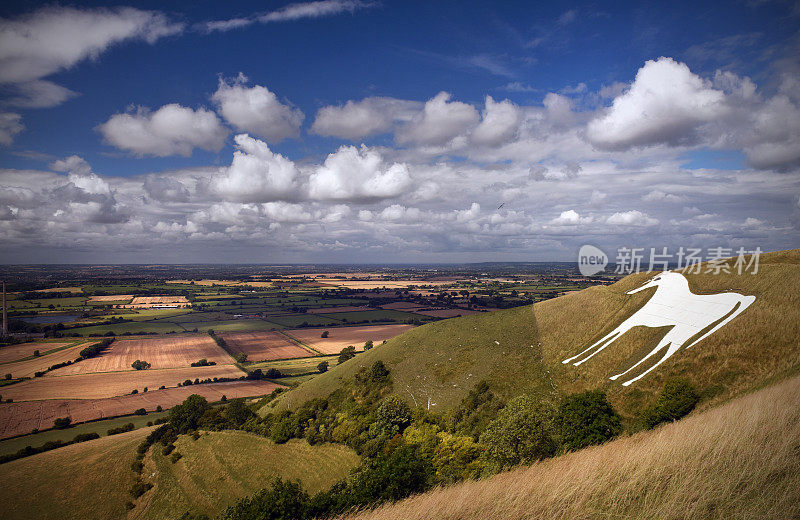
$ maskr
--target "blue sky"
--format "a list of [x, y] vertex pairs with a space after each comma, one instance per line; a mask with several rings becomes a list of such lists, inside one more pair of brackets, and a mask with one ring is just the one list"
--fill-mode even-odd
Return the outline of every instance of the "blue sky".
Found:
[[786, 248], [798, 245], [800, 140], [800, 67], [798, 63], [798, 4], [791, 2], [552, 3], [508, 2], [379, 2], [328, 0], [308, 3], [180, 2], [94, 3], [3, 5], [0, 14], [0, 152], [0, 235], [6, 243], [0, 256], [2, 262], [377, 261], [570, 260], [581, 243], [596, 243], [610, 249], [623, 245]]

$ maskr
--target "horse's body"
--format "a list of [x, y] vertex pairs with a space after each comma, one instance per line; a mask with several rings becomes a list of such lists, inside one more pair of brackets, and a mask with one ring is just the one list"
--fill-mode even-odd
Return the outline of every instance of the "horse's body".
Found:
[[661, 350], [666, 348], [665, 355], [652, 366], [638, 376], [625, 382], [622, 386], [627, 386], [643, 377], [670, 357], [690, 339], [713, 324], [713, 326], [685, 348], [690, 348], [728, 323], [755, 301], [755, 296], [746, 296], [736, 293], [726, 293], [711, 295], [697, 295], [692, 293], [684, 276], [676, 272], [663, 272], [642, 286], [627, 293], [632, 294], [651, 287], [657, 287], [656, 291], [644, 306], [608, 334], [579, 354], [562, 362], [566, 364], [575, 361], [573, 365], [578, 366], [603, 350], [629, 330], [636, 326], [657, 327], [672, 326], [654, 349], [638, 362], [625, 371], [609, 378], [615, 380], [638, 367]]

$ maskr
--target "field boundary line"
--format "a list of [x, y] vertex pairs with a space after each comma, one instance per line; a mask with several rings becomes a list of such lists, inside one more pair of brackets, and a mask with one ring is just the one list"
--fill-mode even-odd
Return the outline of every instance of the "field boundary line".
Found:
[[[290, 341], [304, 348], [317, 353], [319, 355], [326, 355], [318, 350], [306, 344], [288, 333], [282, 330], [278, 330], [280, 331], [275, 331], [287, 338]], [[313, 355], [309, 357], [314, 357]]]

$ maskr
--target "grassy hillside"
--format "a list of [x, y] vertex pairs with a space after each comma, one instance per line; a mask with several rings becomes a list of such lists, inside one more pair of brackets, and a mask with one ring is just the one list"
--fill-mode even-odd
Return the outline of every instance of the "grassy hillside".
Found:
[[667, 378], [679, 375], [689, 378], [703, 393], [704, 407], [793, 374], [800, 368], [800, 249], [761, 255], [759, 274], [685, 274], [694, 293], [702, 294], [732, 291], [758, 298], [743, 314], [689, 350], [681, 350], [646, 377], [627, 388], [607, 378], [627, 368], [652, 349], [668, 329], [634, 328], [590, 361], [577, 368], [560, 362], [582, 351], [640, 308], [649, 298], [655, 289], [625, 295], [655, 274], [641, 273], [627, 277], [612, 285], [594, 287], [529, 306], [437, 322], [411, 330], [297, 387], [272, 403], [275, 408], [298, 405], [309, 398], [325, 396], [361, 368], [382, 359], [393, 372], [394, 392], [413, 404], [426, 406], [430, 397], [432, 409], [442, 411], [455, 406], [475, 383], [485, 378], [499, 395], [509, 396], [524, 392], [550, 393], [556, 397], [588, 389], [605, 388], [613, 404], [628, 418], [650, 403]]
[[3, 505], [3, 519], [29, 519], [33, 518], [67, 520], [95, 519], [100, 520], [125, 518], [125, 504], [129, 499], [128, 490], [135, 480], [135, 475], [130, 467], [134, 460], [137, 446], [147, 434], [150, 428], [145, 428], [127, 433], [69, 446], [0, 465], [0, 501]]
[[155, 486], [137, 501], [134, 509], [128, 513], [124, 504], [131, 499], [128, 493], [136, 475], [131, 469], [137, 446], [152, 428], [144, 429], [66, 447], [0, 465], [0, 501], [4, 502], [2, 518], [13, 519], [154, 519], [174, 519], [189, 510], [214, 516], [237, 499], [250, 494], [267, 485], [274, 476], [301, 480], [308, 491], [315, 492], [326, 488], [347, 475], [359, 462], [358, 456], [347, 448], [337, 445], [310, 445], [304, 441], [293, 441], [278, 446], [265, 438], [238, 431], [204, 433], [196, 442], [187, 436], [181, 436], [175, 447], [184, 457], [174, 464], [160, 452], [160, 445], [148, 453], [143, 476]]
[[457, 519], [464, 520], [492, 518], [517, 519], [562, 519], [617, 518], [657, 519], [798, 518], [800, 514], [800, 419], [800, 376], [660, 428], [498, 475], [483, 481], [472, 481], [437, 490], [349, 518], [363, 520]]
[[175, 449], [184, 456], [174, 464], [157, 449], [151, 450], [147, 457], [143, 475], [155, 474], [154, 478], [145, 480], [154, 483], [153, 489], [146, 494], [128, 517], [132, 519], [173, 519], [186, 511], [206, 514], [213, 517], [241, 497], [251, 495], [268, 484], [275, 475], [291, 480], [300, 479], [306, 490], [313, 493], [329, 488], [334, 482], [345, 477], [359, 462], [359, 457], [351, 450], [343, 446], [330, 444], [311, 446], [306, 441], [293, 440], [285, 444], [277, 445], [262, 437], [239, 431], [205, 432], [197, 441], [188, 436], [180, 436]]

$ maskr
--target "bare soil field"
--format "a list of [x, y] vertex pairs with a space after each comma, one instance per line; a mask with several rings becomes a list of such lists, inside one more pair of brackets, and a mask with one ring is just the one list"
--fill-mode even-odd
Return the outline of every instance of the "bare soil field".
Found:
[[[24, 361], [14, 362], [0, 366], [0, 373], [5, 374], [11, 373], [13, 378], [29, 377], [33, 377], [36, 372], [43, 371], [56, 364], [68, 361], [73, 361], [78, 357], [81, 350], [87, 346], [96, 343], [96, 341], [88, 341], [59, 351], [49, 355], [46, 355]], [[0, 393], [6, 394], [5, 389], [0, 389]]]
[[221, 337], [225, 340], [229, 348], [234, 354], [243, 353], [248, 356], [248, 361], [260, 361], [304, 357], [316, 355], [313, 351], [308, 350], [294, 343], [278, 332], [266, 331], [259, 332], [238, 332], [222, 333]]
[[0, 347], [0, 364], [14, 361], [28, 357], [32, 355], [34, 351], [39, 350], [42, 355], [47, 351], [68, 345], [72, 342], [32, 342], [30, 343], [25, 343]]
[[434, 317], [449, 318], [459, 316], [465, 316], [479, 313], [479, 311], [462, 309], [431, 309], [429, 310], [421, 310], [413, 311], [419, 314]]
[[178, 383], [187, 380], [226, 377], [234, 378], [241, 377], [244, 373], [233, 365], [218, 365], [207, 367], [192, 367], [168, 369], [153, 369], [137, 371], [113, 372], [60, 376], [49, 375], [25, 381], [2, 388], [1, 394], [4, 399], [11, 398], [15, 401], [51, 399], [96, 399], [128, 395], [135, 388], [141, 393], [146, 386], [152, 391], [163, 385], [167, 387], [176, 387]]
[[129, 304], [123, 305], [119, 305], [119, 308], [150, 308], [167, 305], [174, 305], [178, 307], [189, 307], [190, 305], [185, 296], [149, 296], [147, 297], [135, 297]]
[[195, 334], [191, 335], [171, 335], [117, 340], [104, 352], [100, 355], [54, 371], [49, 375], [58, 376], [117, 371], [133, 371], [131, 364], [137, 359], [149, 362], [153, 369], [189, 367], [191, 363], [205, 358], [209, 361], [214, 361], [218, 365], [233, 364], [234, 360], [209, 336], [204, 334]]
[[[148, 411], [155, 411], [157, 406], [167, 409], [180, 403], [191, 394], [200, 394], [211, 402], [220, 400], [224, 394], [228, 399], [269, 394], [281, 385], [266, 381], [236, 381], [230, 382], [197, 385], [161, 390], [152, 390], [145, 393], [100, 399], [67, 399], [47, 400], [7, 403], [0, 405], [0, 439], [29, 433], [35, 428], [41, 430], [52, 428], [54, 418], [71, 417], [73, 423], [83, 422], [128, 414], [140, 408], [144, 408]], [[67, 430], [64, 441], [72, 437]]]
[[88, 302], [99, 302], [122, 301], [130, 301], [135, 297], [132, 295], [127, 295], [121, 294], [119, 295], [112, 295], [94, 296], [90, 296]]
[[329, 284], [352, 289], [372, 289], [377, 288], [398, 289], [400, 288], [405, 289], [411, 286], [447, 286], [452, 285], [452, 282], [421, 281], [417, 280], [379, 280], [369, 281], [347, 280], [326, 280]]
[[273, 282], [267, 281], [252, 281], [244, 282], [242, 281], [226, 280], [204, 279], [199, 281], [183, 280], [170, 280], [165, 282], [169, 284], [192, 284], [200, 286], [211, 286], [215, 285], [224, 286], [244, 286], [246, 285], [254, 287], [271, 287]]
[[392, 303], [381, 305], [381, 309], [394, 310], [405, 311], [410, 312], [414, 312], [420, 309], [424, 309], [425, 307], [413, 302], [392, 302]]
[[349, 312], [368, 311], [376, 309], [365, 306], [341, 306], [337, 307], [313, 308], [307, 309], [307, 313], [312, 314], [326, 314], [342, 312]]
[[[284, 331], [301, 342], [325, 354], [338, 354], [341, 349], [350, 345], [354, 346], [359, 350], [363, 349], [363, 345], [368, 339], [377, 344], [412, 329], [414, 325], [371, 325], [369, 326], [341, 327], [337, 328], [315, 328], [293, 329]], [[325, 329], [329, 331], [329, 336], [325, 338], [320, 337]]]

